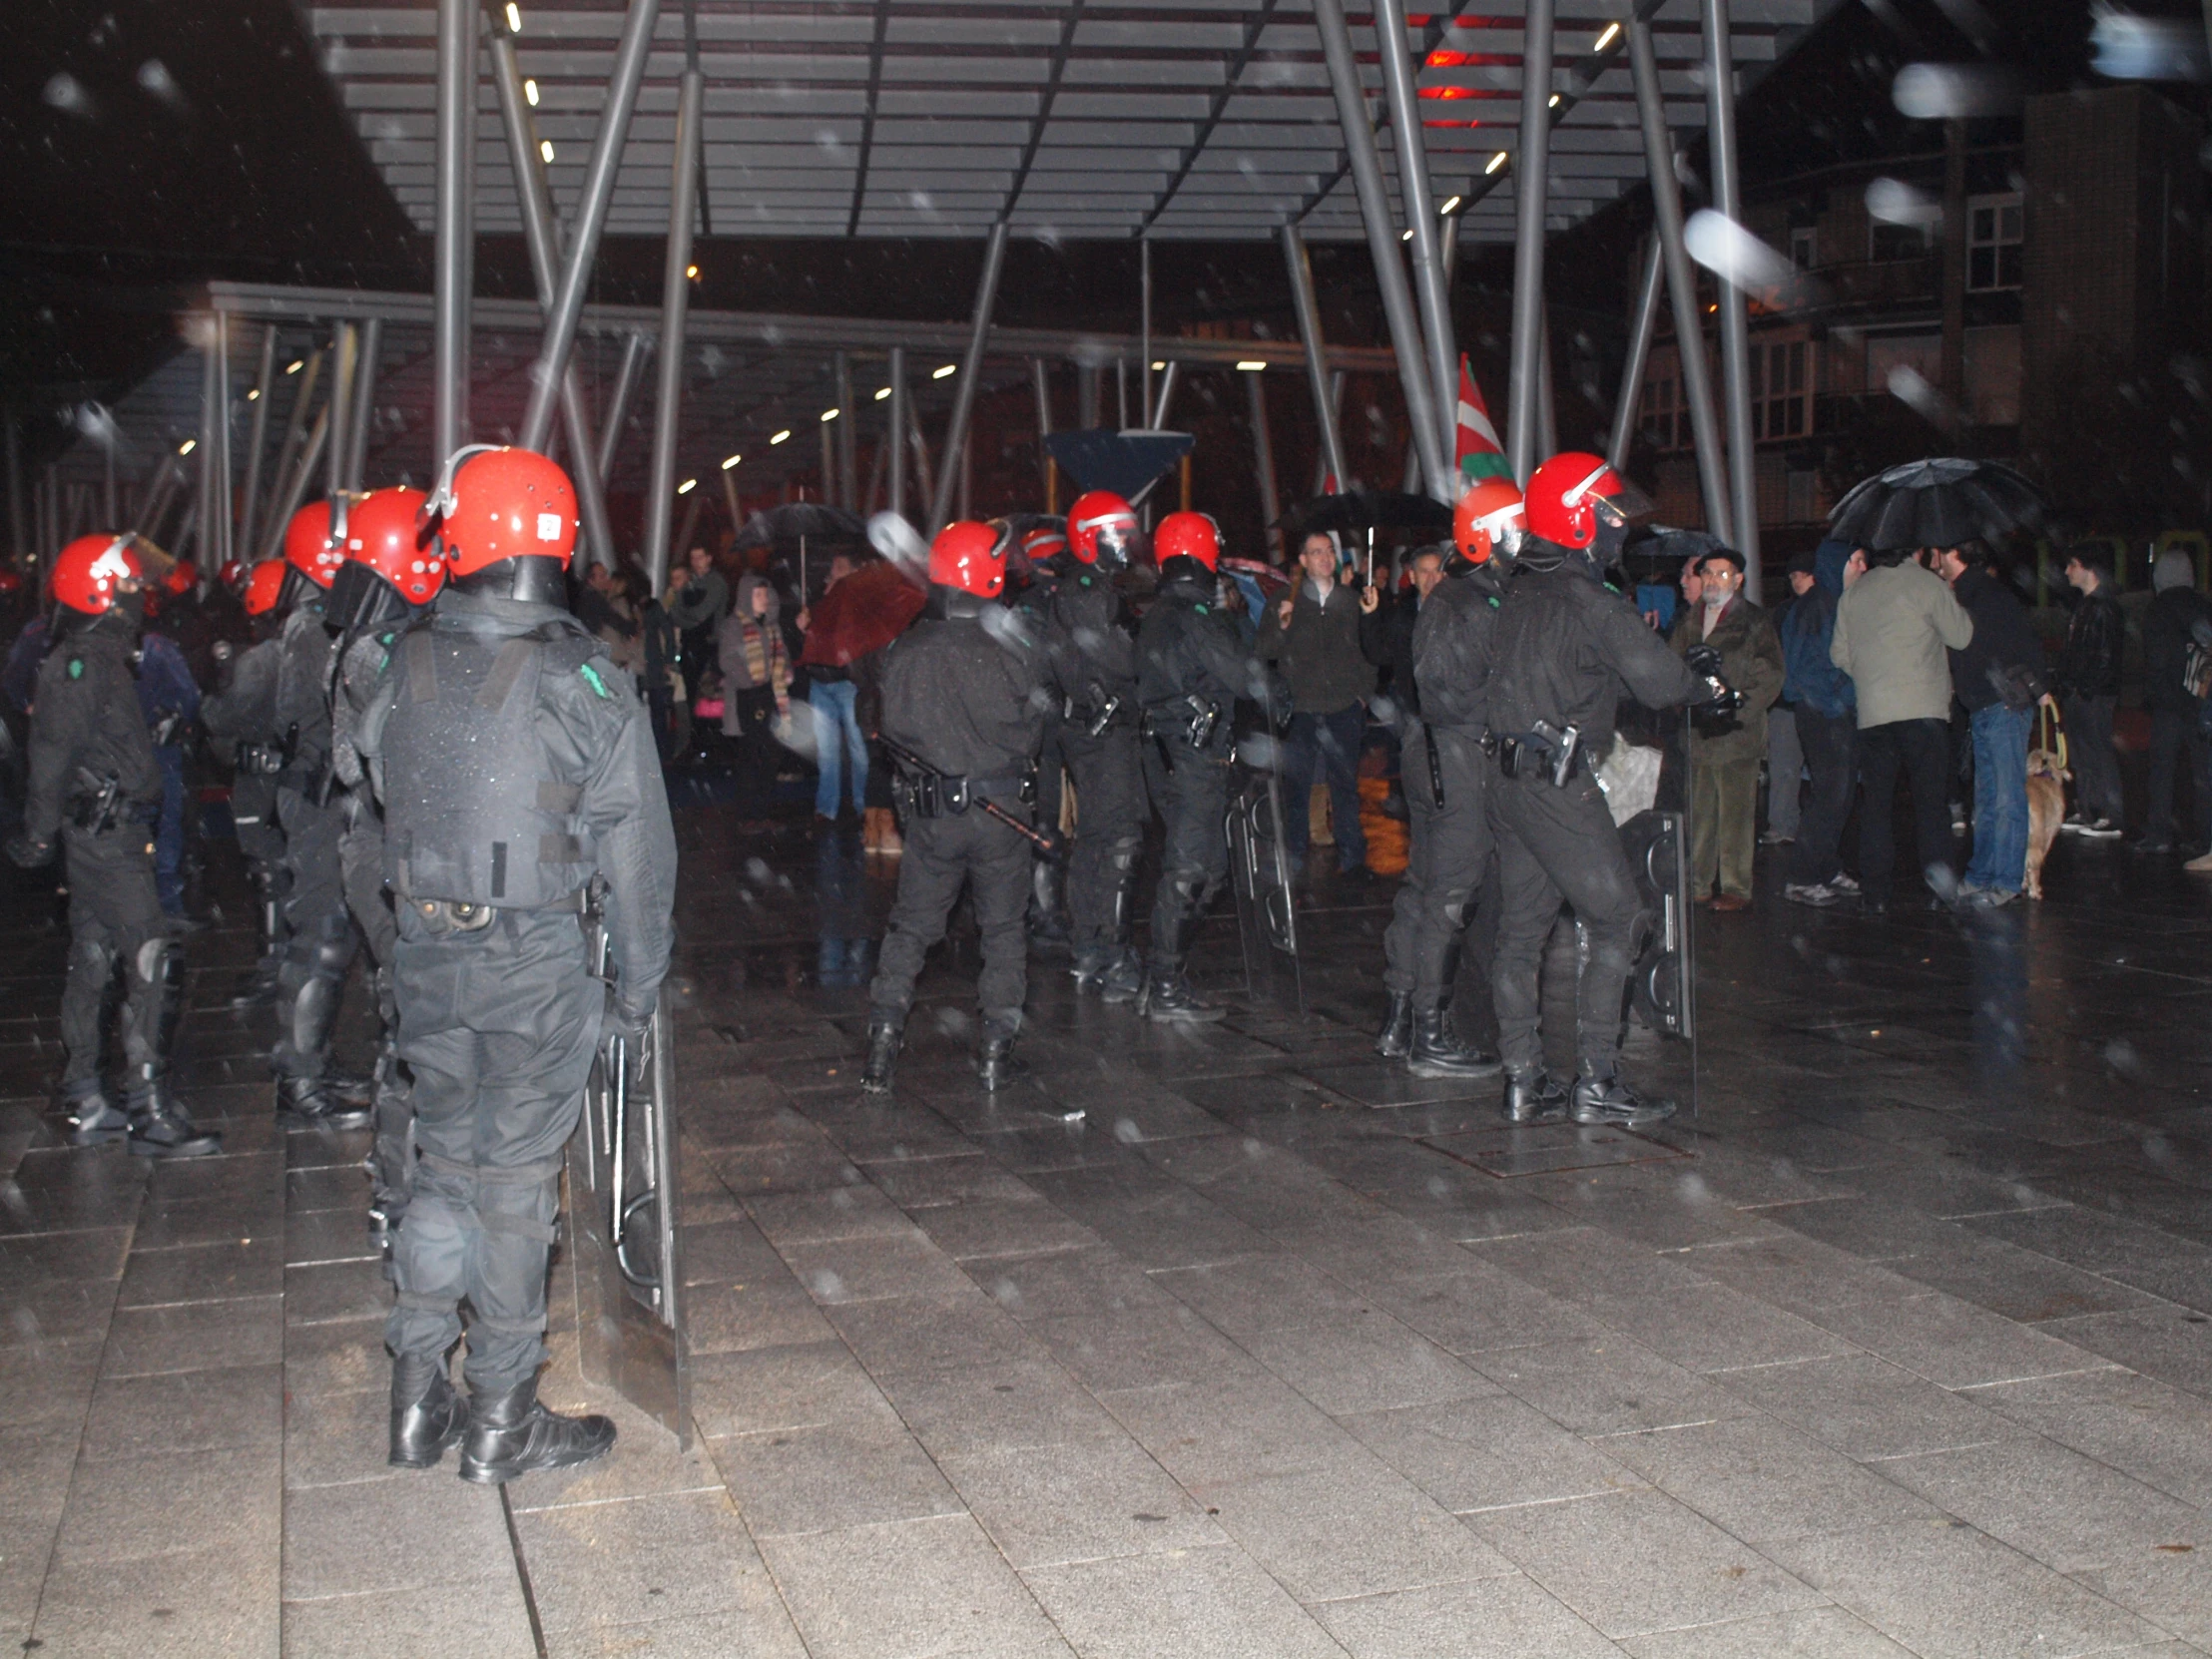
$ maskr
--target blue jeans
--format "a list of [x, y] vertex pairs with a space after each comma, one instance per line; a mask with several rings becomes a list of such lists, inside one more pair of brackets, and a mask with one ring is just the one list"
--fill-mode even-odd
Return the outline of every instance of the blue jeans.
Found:
[[2013, 711], [1998, 703], [1971, 714], [1975, 796], [1972, 821], [1972, 852], [1963, 880], [1970, 886], [2017, 893], [2023, 885], [2028, 831], [2025, 761], [2033, 709]]
[[1308, 801], [1319, 771], [1332, 796], [1334, 835], [1340, 868], [1350, 870], [1366, 864], [1366, 844], [1361, 821], [1357, 774], [1367, 720], [1366, 706], [1355, 703], [1351, 708], [1328, 715], [1295, 714], [1282, 745], [1282, 787], [1286, 851], [1296, 860], [1305, 858], [1310, 837]]
[[156, 745], [153, 752], [162, 773], [163, 791], [156, 832], [155, 879], [162, 910], [171, 915], [183, 915], [185, 908], [185, 851], [186, 847], [184, 750], [178, 745]]
[[852, 681], [812, 681], [808, 698], [815, 715], [819, 775], [815, 811], [824, 818], [834, 818], [838, 813], [844, 754], [849, 749], [851, 761], [850, 801], [856, 814], [863, 808], [868, 766], [865, 743], [856, 718], [856, 686]]

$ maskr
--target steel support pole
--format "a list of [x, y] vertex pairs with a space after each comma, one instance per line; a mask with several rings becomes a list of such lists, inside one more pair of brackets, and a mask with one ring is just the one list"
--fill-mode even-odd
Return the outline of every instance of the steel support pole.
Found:
[[202, 405], [197, 444], [200, 514], [200, 523], [205, 526], [211, 522], [219, 484], [215, 433], [218, 419], [220, 329], [220, 312], [207, 317], [206, 343], [203, 360]]
[[1549, 326], [1547, 304], [1542, 312], [1540, 336], [1537, 427], [1541, 454], [1547, 456], [1560, 452], [1557, 430], [1552, 338]]
[[[864, 518], [871, 517], [882, 504], [882, 490], [890, 454], [895, 445], [880, 440], [873, 448], [865, 489], [853, 508]], [[1047, 512], [1055, 510], [1048, 493]]]
[[909, 422], [904, 348], [894, 346], [888, 350], [887, 367], [890, 396], [885, 442], [889, 449], [887, 511], [901, 515], [906, 511], [907, 477], [906, 436]]
[[1140, 238], [1140, 411], [1152, 408], [1152, 329], [1153, 287], [1151, 246], [1149, 238]]
[[272, 322], [265, 328], [257, 372], [256, 387], [249, 429], [247, 462], [243, 486], [243, 499], [235, 548], [251, 551], [254, 546], [259, 513], [269, 408], [273, 400], [275, 380], [275, 356], [279, 327]]
[[[1751, 433], [1749, 335], [1745, 293], [1725, 274], [1716, 274], [1728, 442], [1730, 491], [1735, 546], [1746, 558], [1745, 594], [1755, 604], [1761, 600], [1756, 452]], [[1716, 210], [1733, 225], [1742, 225], [1738, 180], [1732, 41], [1728, 0], [1701, 0], [1707, 82], [1709, 154]]]
[[732, 469], [719, 469], [727, 507], [734, 527], [742, 529], [744, 521], [741, 504]]
[[332, 349], [333, 375], [326, 410], [328, 421], [325, 455], [325, 493], [330, 512], [330, 532], [333, 538], [343, 538], [349, 507], [345, 462], [350, 448], [348, 428], [354, 382], [358, 369], [358, 324], [340, 321], [334, 328]]
[[[301, 371], [270, 484], [269, 511], [274, 511], [277, 500], [285, 489], [309, 428], [311, 407], [324, 358], [324, 349], [316, 348], [309, 354]], [[263, 517], [256, 539], [246, 544], [248, 555], [256, 555], [257, 547], [270, 541], [271, 527]]]
[[[1314, 19], [1323, 44], [1346, 147], [1398, 367], [1400, 381], [1429, 493], [1440, 502], [1453, 499], [1446, 467], [1440, 450], [1429, 363], [1399, 252], [1399, 244], [1342, 0], [1314, 0]], [[1541, 6], [1548, 16], [1550, 0], [1530, 0], [1531, 10]]]
[[853, 383], [849, 352], [839, 351], [832, 356], [834, 393], [839, 414], [835, 424], [836, 493], [835, 504], [849, 511], [857, 510], [859, 504], [856, 453], [857, 411], [853, 402]]
[[[493, 35], [490, 44], [494, 79], [537, 296], [542, 310], [551, 308], [559, 263], [557, 222], [524, 92], [512, 36], [502, 31]], [[572, 560], [579, 573], [589, 561], [613, 567], [615, 550], [587, 405], [577, 367], [572, 360], [562, 370], [561, 409], [570, 455], [569, 471], [577, 493], [583, 532]]]
[[1149, 413], [1149, 422], [1151, 430], [1166, 430], [1166, 423], [1179, 382], [1181, 362], [1170, 359], [1163, 371], [1156, 397]]
[[373, 421], [374, 403], [381, 346], [382, 318], [371, 316], [361, 326], [354, 376], [353, 395], [346, 425], [347, 449], [344, 473], [345, 488], [358, 494], [365, 491], [366, 452]]
[[[655, 408], [655, 425], [644, 543], [653, 592], [658, 593], [666, 586], [670, 558], [669, 533], [673, 508], [678, 427], [686, 363], [685, 332], [690, 280], [687, 274], [691, 253], [700, 150], [698, 135], [704, 96], [704, 75], [695, 65], [684, 70], [679, 93], [669, 229], [665, 259], [662, 327]], [[653, 11], [654, 0], [633, 0], [633, 14]], [[572, 254], [571, 275], [577, 271], [573, 255], [583, 247], [581, 236]], [[541, 360], [541, 367], [560, 367], [550, 356]], [[572, 334], [575, 320], [573, 309], [567, 326]], [[580, 308], [580, 284], [574, 294]]]
[[292, 516], [300, 507], [309, 481], [322, 455], [328, 436], [330, 406], [326, 403], [317, 415], [295, 462], [288, 475], [278, 480], [272, 516], [264, 534], [264, 544], [259, 556], [262, 561], [280, 556], [285, 530]]
[[1046, 493], [1048, 513], [1056, 511], [1055, 465], [1044, 442], [1053, 432], [1048, 365], [1042, 357], [1031, 358], [1031, 366], [1038, 436], [1038, 457], [1040, 468], [1040, 482]]
[[1280, 562], [1282, 533], [1276, 524], [1282, 514], [1266, 396], [1264, 372], [1248, 372], [1243, 375], [1248, 385], [1256, 468], [1267, 541], [1276, 560]]
[[432, 458], [433, 470], [441, 469], [448, 455], [468, 441], [470, 313], [473, 267], [474, 130], [479, 0], [437, 0], [435, 186]]
[[971, 335], [958, 371], [953, 404], [939, 457], [939, 470], [930, 505], [929, 533], [941, 526], [952, 507], [959, 479], [962, 453], [965, 448], [1009, 233], [1008, 225], [1003, 219], [992, 227], [986, 246], [971, 318]]
[[1439, 440], [1446, 458], [1452, 449], [1456, 413], [1455, 330], [1436, 233], [1437, 223], [1414, 81], [1414, 68], [1407, 50], [1404, 0], [1376, 0], [1374, 20], [1386, 104], [1395, 143], [1402, 216], [1411, 236], [1413, 277], [1433, 381]]
[[1633, 437], [1643, 380], [1656, 327], [1664, 274], [1660, 240], [1655, 234], [1651, 239], [1632, 318], [1614, 419], [1605, 456], [1616, 470], [1625, 469]]
[[1689, 413], [1708, 531], [1734, 546], [1733, 521], [1729, 506], [1724, 460], [1694, 271], [1686, 251], [1683, 211], [1671, 137], [1667, 125], [1649, 24], [1633, 14], [1627, 24], [1629, 53], [1653, 198], [1655, 233], [1660, 249], [1678, 348], [1683, 399]]
[[[213, 435], [215, 452], [212, 462], [216, 484], [213, 521], [203, 518], [205, 555], [201, 563], [215, 573], [233, 557], [235, 508], [231, 437], [232, 413], [229, 315], [219, 311], [215, 318], [215, 391]], [[116, 522], [111, 510], [110, 523]]]
[[[566, 259], [551, 306], [518, 443], [524, 448], [540, 449], [551, 427], [558, 390], [569, 358], [658, 17], [659, 0], [631, 0], [618, 46], [609, 92], [589, 160]], [[696, 185], [700, 147], [696, 96], [689, 125], [685, 124], [680, 101], [675, 175]], [[692, 199], [687, 192], [682, 237], [686, 258], [674, 268], [680, 280], [690, 258]], [[648, 558], [665, 560], [666, 550], [648, 545]], [[664, 361], [661, 378], [666, 386], [671, 371]], [[664, 538], [668, 527], [665, 518], [659, 526]], [[698, 74], [695, 60], [686, 76]]]
[[610, 480], [629, 410], [651, 342], [648, 335], [634, 331], [626, 336], [624, 351], [606, 411], [597, 452], [597, 468], [603, 485]]
[[5, 457], [10, 536], [9, 551], [11, 560], [20, 562], [27, 551], [27, 520], [23, 489], [20, 420], [17, 410], [11, 405], [5, 409]]
[[1325, 347], [1309, 256], [1297, 227], [1286, 224], [1280, 232], [1319, 434], [1320, 450], [1327, 475], [1336, 477], [1341, 489], [1347, 476], [1336, 412], [1336, 403], [1325, 358]]
[[113, 437], [101, 447], [103, 463], [102, 478], [102, 522], [113, 530], [121, 527], [121, 516], [115, 464], [115, 445], [119, 438]]
[[1551, 120], [1549, 105], [1553, 67], [1554, 0], [1528, 0], [1525, 11], [1518, 152], [1514, 158], [1516, 213], [1507, 445], [1509, 466], [1516, 481], [1524, 485], [1536, 462], [1540, 422], [1545, 246], [1548, 199], [1548, 155]]
[[1078, 429], [1095, 429], [1100, 425], [1102, 393], [1100, 368], [1096, 362], [1079, 361], [1077, 367]]
[[835, 465], [835, 436], [833, 429], [835, 422], [818, 420], [820, 440], [820, 466], [822, 477], [822, 500], [829, 505], [837, 505], [837, 477]]
[[161, 523], [174, 499], [184, 472], [174, 452], [165, 453], [162, 463], [150, 481], [134, 518], [138, 532], [159, 543]]

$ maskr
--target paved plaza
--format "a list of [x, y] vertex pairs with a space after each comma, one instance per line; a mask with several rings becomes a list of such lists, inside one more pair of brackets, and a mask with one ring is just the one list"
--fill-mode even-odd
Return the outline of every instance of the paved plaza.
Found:
[[[1023, 1087], [987, 1102], [965, 1066], [972, 933], [939, 953], [892, 1100], [861, 1099], [853, 942], [875, 933], [894, 875], [847, 838], [740, 837], [726, 807], [679, 814], [683, 1210], [698, 1431], [689, 1449], [578, 1375], [569, 1263], [557, 1260], [552, 1404], [611, 1410], [624, 1432], [610, 1460], [494, 1490], [384, 1465], [386, 1280], [363, 1221], [365, 1137], [280, 1132], [272, 1120], [265, 1021], [229, 1009], [254, 947], [223, 848], [210, 886], [232, 919], [194, 940], [185, 1093], [227, 1133], [226, 1157], [171, 1167], [59, 1145], [49, 1105], [65, 935], [40, 880], [11, 876], [0, 925], [0, 1642], [44, 1655], [666, 1655], [1530, 1659], [2192, 1654], [2212, 1648], [2212, 1111], [2206, 1102], [2212, 896], [2177, 872], [2070, 842], [2052, 863], [2052, 901], [1975, 920], [1760, 909], [1705, 923], [1698, 1112], [1651, 1134], [1500, 1127], [1494, 1085], [1413, 1084], [1369, 1053], [1390, 884], [1323, 898], [1311, 916], [1306, 1018], [1283, 997], [1249, 997], [1226, 910], [1205, 933], [1198, 977], [1235, 1006], [1222, 1026], [1166, 1031], [1074, 995], [1064, 973], [1036, 964]], [[1688, 1099], [1690, 1051], [1637, 1034], [1631, 1067]]]

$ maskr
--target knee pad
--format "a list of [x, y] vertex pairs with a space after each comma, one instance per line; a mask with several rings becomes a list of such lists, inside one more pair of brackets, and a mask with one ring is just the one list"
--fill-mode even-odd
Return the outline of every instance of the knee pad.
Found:
[[183, 963], [171, 940], [165, 937], [154, 937], [145, 941], [132, 958], [131, 969], [137, 980], [152, 985], [164, 985], [181, 979]]
[[97, 977], [104, 982], [113, 972], [118, 953], [112, 947], [98, 940], [86, 939], [78, 942], [73, 952], [72, 964]]

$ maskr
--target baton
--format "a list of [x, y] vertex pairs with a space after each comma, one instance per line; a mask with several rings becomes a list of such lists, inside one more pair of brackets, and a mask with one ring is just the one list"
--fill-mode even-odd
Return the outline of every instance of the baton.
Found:
[[1423, 720], [1422, 728], [1429, 785], [1433, 806], [1439, 810], [1444, 808], [1446, 801], [1438, 751], [1433, 736], [1433, 728]]
[[[977, 795], [971, 802], [986, 815], [1006, 826], [1030, 841], [1049, 858], [1056, 858], [1058, 851], [1053, 839], [985, 798]], [[917, 771], [941, 781], [948, 776], [929, 764], [913, 752], [879, 732], [876, 738], [887, 753]]]

